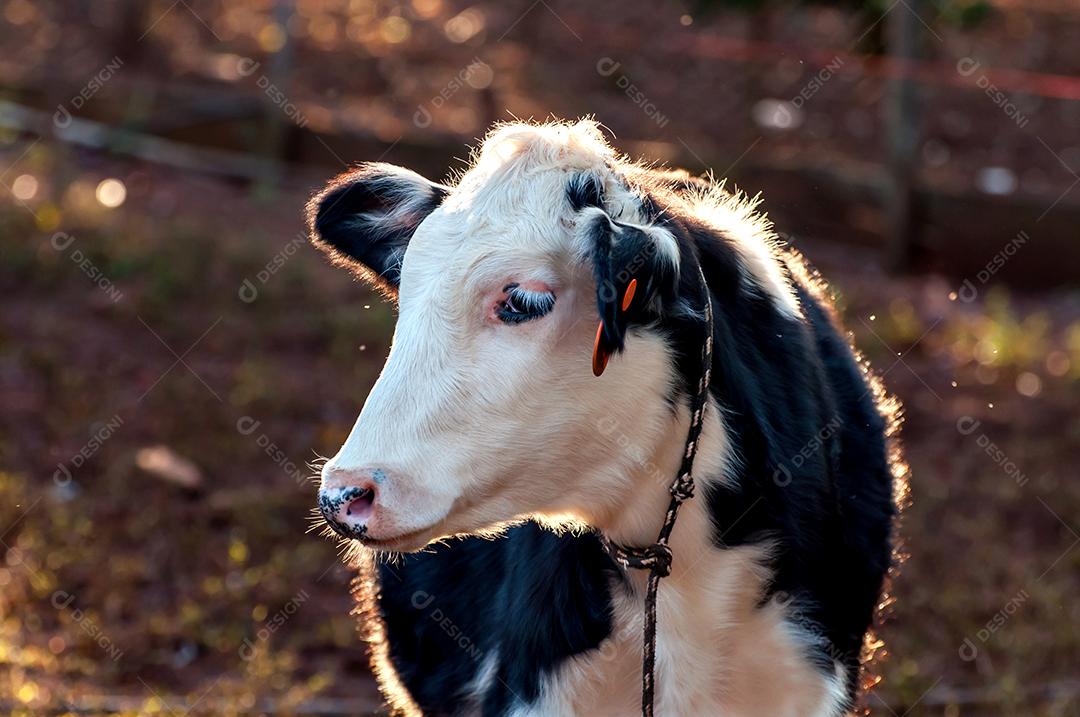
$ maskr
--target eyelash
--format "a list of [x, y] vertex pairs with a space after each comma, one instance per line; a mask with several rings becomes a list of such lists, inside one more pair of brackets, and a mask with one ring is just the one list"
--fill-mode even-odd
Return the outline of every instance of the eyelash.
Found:
[[[523, 289], [517, 284], [509, 284], [503, 289], [508, 297], [499, 304], [495, 315], [506, 324], [516, 324], [542, 317], [551, 311], [555, 302], [555, 295], [549, 292], [538, 293]], [[512, 305], [514, 310], [510, 310]]]

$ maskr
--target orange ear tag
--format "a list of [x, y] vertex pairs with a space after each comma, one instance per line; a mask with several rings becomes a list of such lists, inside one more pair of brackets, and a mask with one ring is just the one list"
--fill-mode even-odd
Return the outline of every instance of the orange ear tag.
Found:
[[594, 376], [598, 377], [602, 375], [607, 365], [609, 357], [607, 353], [601, 346], [601, 338], [603, 330], [603, 323], [601, 322], [598, 327], [594, 343], [594, 351], [592, 359], [592, 368]]
[[636, 279], [632, 279], [629, 283], [625, 292], [624, 295], [621, 307], [623, 312], [627, 311], [633, 299], [636, 292], [637, 283]]
[[[594, 343], [594, 351], [592, 361], [592, 367], [594, 376], [598, 377], [602, 375], [608, 363], [609, 357], [608, 353], [601, 347], [601, 339], [603, 331], [603, 323], [601, 322], [598, 327]], [[637, 283], [636, 279], [632, 279], [628, 285], [621, 304], [621, 308], [623, 312], [627, 311], [632, 301], [636, 291]]]

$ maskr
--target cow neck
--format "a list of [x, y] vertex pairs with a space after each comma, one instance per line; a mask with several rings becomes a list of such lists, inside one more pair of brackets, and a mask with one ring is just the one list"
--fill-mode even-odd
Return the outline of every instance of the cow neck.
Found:
[[642, 671], [642, 717], [652, 717], [654, 708], [657, 597], [660, 579], [670, 575], [674, 556], [670, 544], [671, 534], [683, 503], [692, 498], [694, 493], [693, 465], [696, 457], [707, 405], [711, 378], [713, 338], [713, 311], [711, 295], [700, 264], [697, 269], [704, 302], [703, 310], [704, 316], [701, 355], [701, 372], [690, 403], [690, 421], [678, 470], [669, 490], [670, 496], [663, 522], [655, 542], [645, 546], [625, 546], [602, 536], [602, 541], [610, 557], [625, 570], [636, 569], [648, 571], [645, 601]]

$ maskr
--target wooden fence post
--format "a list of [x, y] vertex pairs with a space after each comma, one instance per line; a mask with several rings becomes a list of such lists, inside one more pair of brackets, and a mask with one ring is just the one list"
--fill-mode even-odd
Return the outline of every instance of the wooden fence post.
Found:
[[919, 0], [898, 0], [886, 17], [887, 57], [896, 71], [889, 80], [886, 110], [886, 119], [888, 150], [888, 186], [886, 196], [886, 241], [885, 261], [888, 269], [895, 272], [905, 271], [911, 267], [918, 241], [916, 215], [915, 175], [917, 168], [921, 125], [920, 116], [920, 98], [916, 84], [910, 76], [912, 62], [919, 55], [920, 39], [918, 14], [922, 4]]

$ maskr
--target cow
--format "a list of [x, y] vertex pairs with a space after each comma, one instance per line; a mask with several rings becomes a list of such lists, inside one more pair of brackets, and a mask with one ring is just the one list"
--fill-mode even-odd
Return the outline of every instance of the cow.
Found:
[[[400, 714], [510, 716], [636, 715], [640, 709], [646, 573], [615, 561], [608, 545], [650, 545], [661, 527], [691, 420], [690, 401], [706, 367], [710, 375], [693, 470], [696, 495], [684, 503], [670, 539], [671, 566], [659, 589], [655, 638], [655, 714], [823, 717], [845, 714], [856, 705], [867, 644], [894, 565], [895, 524], [906, 483], [897, 437], [898, 408], [838, 325], [825, 284], [797, 252], [782, 243], [755, 201], [712, 180], [632, 161], [614, 150], [597, 122], [588, 120], [498, 124], [472, 154], [468, 169], [444, 184], [384, 162], [363, 164], [333, 179], [306, 206], [311, 239], [319, 249], [397, 302], [398, 316], [389, 356], [342, 448], [322, 466], [318, 506], [327, 525], [356, 551], [359, 615], [380, 687], [391, 709]], [[701, 358], [706, 325], [711, 325], [711, 367]]]

